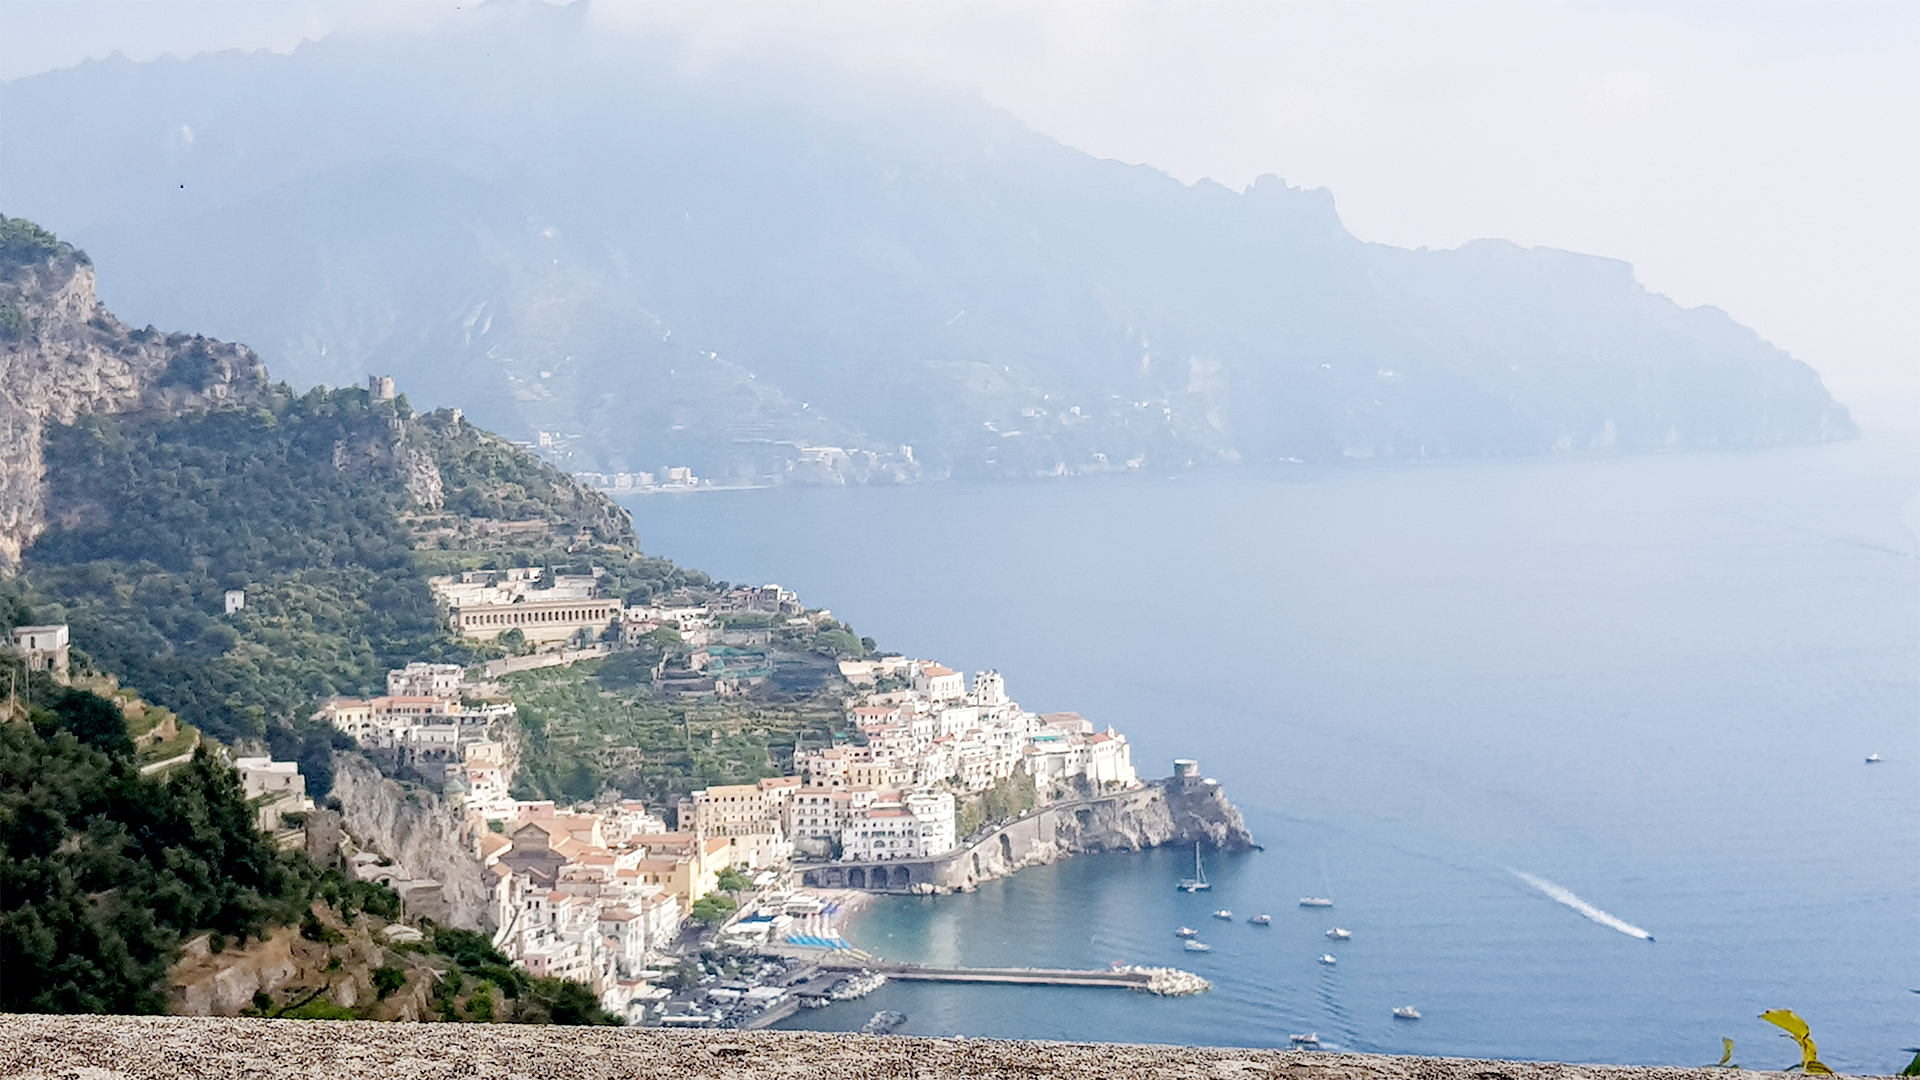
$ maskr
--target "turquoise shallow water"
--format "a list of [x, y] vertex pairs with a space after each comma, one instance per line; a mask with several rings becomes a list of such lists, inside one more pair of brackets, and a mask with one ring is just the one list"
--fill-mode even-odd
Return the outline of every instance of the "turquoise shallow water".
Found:
[[[632, 500], [645, 546], [730, 579], [783, 582], [890, 646], [971, 669], [998, 666], [1015, 697], [1036, 710], [1075, 709], [1129, 733], [1144, 772], [1163, 774], [1174, 756], [1197, 756], [1243, 809], [1267, 851], [1213, 860], [1220, 887], [1210, 898], [1173, 891], [1190, 851], [1088, 857], [1031, 870], [963, 897], [883, 899], [851, 925], [853, 940], [891, 958], [978, 964], [1172, 963], [1210, 976], [1215, 993], [1168, 1001], [1094, 989], [900, 985], [794, 1022], [852, 1029], [881, 1007], [908, 1013], [906, 1032], [1277, 1046], [1302, 1030], [1351, 1049], [1650, 1063], [1704, 1064], [1732, 1036], [1749, 1068], [1793, 1060], [1758, 1012], [1786, 1005], [1809, 1017], [1829, 1064], [1852, 1071], [1896, 1071], [1920, 1039], [1920, 796], [1920, 565], [1914, 531], [1920, 440], [1879, 436], [1851, 444], [1748, 453], [1286, 473], [1236, 472], [1019, 485], [717, 493]], [[1658, 939], [1651, 944], [1595, 922], [1515, 874], [1543, 877]], [[1215, 906], [1275, 914], [1267, 931], [1205, 918]], [[1182, 922], [1202, 929], [1214, 953], [1185, 954], [1170, 932]], [[1330, 913], [1298, 910], [1297, 897], [1325, 893], [1339, 904]], [[1417, 1004], [1425, 1020], [1394, 1023], [1398, 1004]], [[1335, 921], [1355, 934], [1337, 946], [1320, 936]]]

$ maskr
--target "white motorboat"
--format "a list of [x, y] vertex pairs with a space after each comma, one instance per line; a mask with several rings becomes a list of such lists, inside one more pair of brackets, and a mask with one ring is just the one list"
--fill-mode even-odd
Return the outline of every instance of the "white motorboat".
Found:
[[1876, 753], [1870, 753], [1865, 760], [1867, 764], [1881, 763], [1882, 759], [1880, 755]]
[[1392, 1016], [1397, 1019], [1406, 1020], [1417, 1020], [1421, 1019], [1421, 1015], [1417, 1009], [1410, 1005], [1394, 1008], [1392, 1011]]
[[1300, 899], [1299, 906], [1306, 908], [1330, 908], [1334, 906], [1331, 899], [1323, 897], [1305, 897]]
[[1267, 926], [1271, 924], [1273, 918], [1268, 914], [1264, 913], [1260, 913], [1249, 918], [1249, 923], [1258, 926]]
[[1206, 879], [1200, 853], [1200, 845], [1196, 841], [1195, 848], [1195, 871], [1193, 878], [1183, 879], [1176, 887], [1187, 893], [1193, 893], [1201, 891], [1210, 891], [1212, 886]]
[[1289, 1039], [1290, 1043], [1296, 1046], [1311, 1047], [1317, 1047], [1321, 1044], [1316, 1032], [1306, 1034], [1290, 1034]]
[[1176, 937], [1185, 939], [1189, 939], [1197, 937], [1198, 931], [1192, 928], [1186, 926], [1182, 926], [1175, 931]]
[[1214, 918], [1225, 921], [1230, 921], [1233, 917], [1233, 913], [1228, 909], [1219, 909], [1212, 913]]
[[1335, 927], [1327, 931], [1325, 935], [1328, 939], [1339, 941], [1349, 940], [1352, 936], [1351, 931], [1339, 927]]
[[1211, 952], [1212, 946], [1193, 939], [1189, 939], [1184, 942], [1184, 947], [1186, 951], [1193, 952]]
[[1318, 959], [1319, 963], [1326, 966], [1333, 966], [1337, 964], [1337, 958], [1330, 954], [1322, 954]]

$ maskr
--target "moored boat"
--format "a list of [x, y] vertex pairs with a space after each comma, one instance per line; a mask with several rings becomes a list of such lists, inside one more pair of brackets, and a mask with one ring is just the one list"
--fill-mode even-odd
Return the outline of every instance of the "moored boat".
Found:
[[1331, 899], [1323, 897], [1302, 897], [1299, 902], [1299, 906], [1306, 908], [1330, 908], [1334, 906]]
[[1337, 958], [1330, 954], [1322, 954], [1318, 959], [1318, 963], [1327, 966], [1333, 966], [1337, 964]]
[[1295, 1046], [1312, 1047], [1317, 1047], [1321, 1044], [1316, 1032], [1306, 1034], [1289, 1034], [1289, 1042]]
[[1190, 939], [1198, 936], [1198, 931], [1186, 926], [1182, 926], [1175, 931], [1175, 937]]
[[861, 1034], [876, 1035], [890, 1033], [905, 1023], [908, 1017], [904, 1014], [894, 1011], [881, 1011], [874, 1014], [860, 1029]]
[[1250, 917], [1248, 921], [1253, 925], [1262, 926], [1267, 926], [1271, 924], [1272, 918], [1269, 914], [1261, 913]]
[[1214, 918], [1225, 921], [1230, 921], [1233, 917], [1231, 910], [1222, 908], [1212, 913]]
[[1881, 762], [1882, 758], [1878, 753], [1870, 753], [1865, 760], [1867, 764], [1873, 764]]
[[1212, 947], [1197, 940], [1190, 939], [1184, 942], [1185, 950], [1191, 952], [1207, 952], [1211, 951]]
[[1417, 1020], [1421, 1019], [1421, 1015], [1417, 1009], [1410, 1005], [1394, 1008], [1392, 1012], [1393, 1017], [1397, 1019], [1408, 1020]]
[[1177, 886], [1180, 890], [1190, 893], [1202, 891], [1210, 891], [1212, 886], [1205, 877], [1201, 856], [1200, 845], [1196, 841], [1195, 848], [1195, 870], [1193, 878], [1183, 879]]
[[1351, 932], [1343, 928], [1335, 927], [1326, 932], [1325, 936], [1329, 939], [1339, 941], [1349, 940], [1352, 936]]

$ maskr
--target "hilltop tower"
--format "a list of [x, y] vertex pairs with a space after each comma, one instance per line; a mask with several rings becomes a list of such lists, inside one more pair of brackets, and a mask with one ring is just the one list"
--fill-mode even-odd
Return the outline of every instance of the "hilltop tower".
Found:
[[370, 375], [368, 379], [368, 387], [371, 401], [376, 402], [392, 401], [396, 397], [395, 381], [392, 376]]

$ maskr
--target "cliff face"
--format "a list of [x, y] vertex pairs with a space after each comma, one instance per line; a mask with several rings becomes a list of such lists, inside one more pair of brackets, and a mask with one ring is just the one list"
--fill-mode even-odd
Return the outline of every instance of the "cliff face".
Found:
[[131, 329], [112, 316], [96, 298], [94, 269], [84, 255], [62, 244], [32, 259], [0, 261], [0, 573], [18, 567], [22, 550], [46, 528], [46, 472], [43, 456], [44, 431], [48, 422], [66, 424], [89, 412], [149, 412], [173, 416], [213, 406], [259, 400], [267, 388], [266, 370], [251, 349], [198, 336]]
[[373, 764], [357, 754], [336, 753], [334, 794], [340, 799], [348, 832], [363, 845], [394, 861], [397, 880], [393, 884], [408, 904], [408, 912], [463, 929], [480, 929], [489, 919], [488, 893], [465, 815], [429, 792], [407, 790], [382, 776]]
[[1137, 851], [1156, 846], [1202, 844], [1217, 849], [1242, 849], [1254, 846], [1254, 838], [1220, 786], [1211, 782], [1188, 789], [1173, 782], [1161, 781], [1121, 794], [1051, 806], [993, 832], [944, 862], [935, 885], [947, 888], [966, 888], [985, 880], [1005, 876], [1027, 866], [1048, 864], [1075, 854], [1114, 851]]
[[1184, 845], [1199, 843], [1218, 849], [1242, 849], [1253, 846], [1253, 839], [1237, 809], [1227, 799], [1218, 784], [1210, 784], [1188, 791], [1167, 783], [1156, 783], [1137, 793], [1089, 803], [1061, 816], [1056, 826], [1056, 843], [1066, 852], [1132, 851], [1169, 844]]

